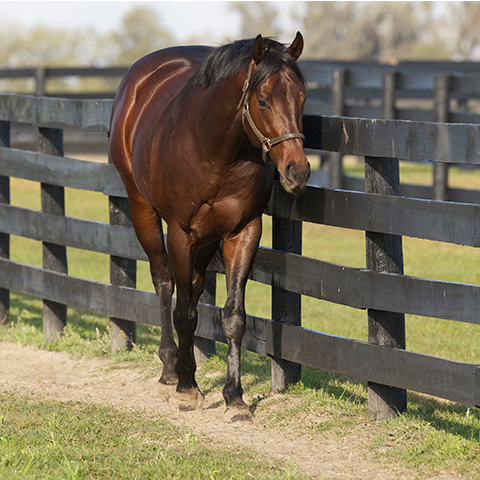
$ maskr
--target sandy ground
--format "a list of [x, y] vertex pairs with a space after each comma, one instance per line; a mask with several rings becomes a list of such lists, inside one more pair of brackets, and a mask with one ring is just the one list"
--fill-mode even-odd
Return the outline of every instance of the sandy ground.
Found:
[[[265, 427], [258, 413], [254, 424], [225, 423], [223, 419], [224, 409], [223, 400], [219, 394], [206, 395], [203, 410], [194, 412], [177, 412], [158, 395], [158, 376], [145, 379], [145, 373], [137, 369], [111, 369], [109, 358], [93, 359], [89, 358], [73, 359], [64, 353], [50, 352], [8, 343], [0, 343], [0, 391], [14, 391], [31, 395], [38, 398], [65, 401], [69, 400], [111, 405], [121, 408], [140, 408], [168, 417], [171, 422], [185, 426], [193, 435], [206, 436], [218, 444], [240, 450], [245, 447], [259, 451], [276, 460], [290, 469], [292, 459], [297, 470], [317, 479], [385, 480], [389, 479], [408, 480], [417, 478], [410, 472], [393, 471], [387, 466], [372, 462], [362, 456], [358, 448], [362, 438], [345, 438], [341, 442], [301, 435], [283, 427]], [[438, 476], [428, 480], [452, 480], [459, 477]]]

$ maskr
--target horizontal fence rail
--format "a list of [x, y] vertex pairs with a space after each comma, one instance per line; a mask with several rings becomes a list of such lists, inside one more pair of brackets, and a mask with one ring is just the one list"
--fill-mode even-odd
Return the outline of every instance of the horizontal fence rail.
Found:
[[[381, 99], [385, 88], [385, 76], [395, 74], [395, 81], [393, 85], [396, 100], [408, 99], [432, 99], [434, 95], [436, 77], [448, 76], [452, 79], [449, 83], [449, 98], [462, 100], [480, 98], [480, 91], [476, 78], [480, 71], [480, 62], [399, 62], [394, 65], [371, 62], [319, 60], [301, 60], [300, 64], [309, 85], [310, 93], [306, 108], [320, 110], [308, 113], [325, 114], [331, 113], [332, 89], [336, 72], [346, 72], [345, 91], [345, 99], [363, 100], [363, 105], [358, 106], [354, 104], [344, 106], [348, 110], [362, 109], [362, 116], [365, 117], [365, 110], [372, 112], [372, 118], [381, 118], [381, 107], [369, 105], [374, 100]], [[124, 67], [85, 68], [40, 67], [36, 68], [0, 69], [0, 80], [10, 80], [28, 79], [32, 80], [30, 91], [22, 92], [43, 96], [69, 98], [112, 98], [120, 80], [129, 67]], [[47, 85], [53, 80], [89, 78], [104, 79], [103, 91], [80, 92], [65, 88], [56, 90]], [[398, 109], [399, 118], [430, 121], [434, 120], [432, 111], [421, 109]], [[407, 113], [418, 118], [404, 117]]]
[[[478, 366], [334, 336], [261, 318], [249, 317], [243, 347], [255, 352], [377, 383], [438, 396], [472, 406], [480, 406], [480, 370]], [[476, 324], [480, 324], [480, 286], [451, 283], [338, 265], [274, 249], [260, 248], [251, 273], [251, 279], [295, 293], [363, 309], [415, 314]], [[289, 197], [276, 182], [267, 212], [277, 218], [329, 225], [389, 235], [409, 236], [476, 247], [480, 246], [479, 205], [417, 199], [308, 186], [303, 196]], [[426, 124], [421, 122], [357, 119], [306, 115], [304, 121], [307, 147], [382, 158], [403, 156], [416, 161], [428, 158], [435, 162], [454, 161], [469, 164], [480, 164], [479, 127], [472, 125]], [[159, 325], [157, 297], [152, 293], [121, 286], [98, 283], [0, 258], [0, 288], [20, 292], [128, 321]], [[135, 260], [147, 260], [131, 228], [57, 215], [18, 207], [0, 202], [0, 232]], [[100, 192], [125, 199], [125, 191], [117, 173], [112, 165], [13, 149], [3, 146], [0, 150], [0, 177], [17, 177], [58, 186]], [[26, 122], [42, 128], [79, 129], [107, 132], [112, 101], [65, 100], [19, 96], [0, 95], [0, 121]], [[199, 307], [200, 319], [196, 336], [223, 342], [220, 308], [203, 302]], [[217, 262], [211, 269], [223, 273], [223, 266]]]
[[[381, 64], [374, 62], [322, 60], [301, 60], [300, 64], [308, 84], [308, 97], [304, 113], [319, 115], [329, 115], [368, 118], [385, 118], [431, 122], [480, 123], [479, 107], [480, 93], [478, 82], [480, 62], [430, 61], [403, 61], [390, 64]], [[99, 68], [53, 68], [47, 67], [12, 69], [0, 69], [0, 80], [4, 85], [4, 89], [15, 88], [12, 82], [26, 79], [16, 87], [26, 89], [20, 93], [33, 93], [39, 96], [70, 98], [104, 99], [113, 97], [120, 81], [128, 66]], [[455, 201], [464, 201], [448, 188], [448, 164], [436, 169], [433, 185], [434, 194], [424, 187], [406, 195]], [[331, 157], [328, 164], [329, 174], [326, 181], [333, 188], [352, 188], [351, 179], [343, 173], [342, 154]], [[91, 76], [88, 87], [82, 80]], [[82, 91], [86, 87], [91, 91]]]

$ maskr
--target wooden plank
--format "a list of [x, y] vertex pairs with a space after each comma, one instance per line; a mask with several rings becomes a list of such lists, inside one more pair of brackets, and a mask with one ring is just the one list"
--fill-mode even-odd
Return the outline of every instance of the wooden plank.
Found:
[[[394, 199], [342, 191], [334, 191], [320, 187], [308, 186], [303, 196], [295, 197], [287, 194], [276, 181], [267, 212], [272, 215], [335, 226], [403, 235], [472, 246], [480, 246], [479, 207], [475, 205], [462, 206], [451, 203], [437, 202], [403, 198]], [[99, 191], [109, 195], [126, 196], [123, 184], [113, 165], [71, 159], [0, 147], [0, 175], [22, 178], [72, 188]], [[468, 201], [470, 194], [475, 201], [474, 192], [463, 192], [452, 189], [449, 194], [459, 200]], [[380, 212], [393, 211], [395, 213], [382, 216]]]
[[361, 156], [385, 157], [419, 161], [439, 162], [469, 164], [480, 164], [480, 126], [465, 124], [444, 124], [395, 120], [382, 120], [355, 118], [304, 115], [304, 133], [306, 137], [305, 147]]
[[382, 273], [338, 265], [293, 254], [286, 254], [281, 252], [259, 248], [251, 275], [253, 280], [271, 285], [274, 273], [276, 284], [281, 288], [304, 295], [360, 309], [366, 308], [454, 320], [469, 323], [480, 324], [480, 286], [459, 284], [386, 273]]
[[9, 205], [0, 205], [0, 232], [58, 244], [65, 246], [93, 251], [110, 255], [115, 255], [143, 261], [148, 261], [146, 254], [137, 239], [133, 229], [120, 226], [113, 226], [103, 223], [44, 213], [37, 211]]
[[36, 123], [36, 97], [29, 95], [22, 95], [0, 94], [0, 120], [24, 123], [35, 125]]
[[100, 68], [94, 67], [50, 67], [46, 69], [46, 75], [48, 78], [69, 77], [97, 77], [110, 79], [110, 77], [123, 77], [129, 67], [104, 67]]
[[[447, 190], [447, 201], [449, 202], [471, 204], [480, 205], [480, 191], [476, 190], [455, 188], [449, 187]], [[400, 196], [404, 197], [408, 197], [416, 199], [433, 199], [433, 191], [432, 187], [427, 185], [407, 184], [400, 184]], [[344, 176], [345, 190], [364, 192], [364, 179], [361, 177], [346, 175]], [[480, 123], [480, 118], [478, 122], [474, 123]]]
[[[5, 289], [0, 289], [0, 326], [5, 325], [10, 321], [10, 292]], [[0, 172], [0, 206], [10, 204], [10, 179], [8, 175], [2, 175]], [[0, 121], [0, 146], [5, 147], [10, 147], [10, 142], [11, 126], [10, 122], [4, 121]], [[10, 235], [7, 233], [0, 233], [0, 258], [10, 259]]]
[[[436, 122], [445, 123], [449, 122], [450, 99], [449, 94], [451, 79], [450, 75], [443, 75], [435, 78], [434, 106]], [[433, 166], [433, 198], [436, 200], [446, 200], [447, 196], [448, 178], [448, 163], [435, 163]]]
[[[307, 138], [306, 147], [362, 156], [381, 156], [423, 161], [448, 162], [480, 164], [480, 126], [464, 124], [441, 124], [395, 120], [384, 120], [304, 115], [304, 131]], [[76, 127], [86, 130], [107, 131], [109, 127], [109, 117], [113, 101], [54, 99], [50, 98], [2, 94], [0, 98], [0, 120], [8, 120], [48, 127], [63, 128]]]
[[388, 384], [395, 387], [432, 395], [471, 406], [476, 406], [479, 400], [476, 391], [476, 375], [477, 365], [458, 362], [397, 349], [387, 348], [358, 341], [330, 335], [298, 327], [267, 321], [266, 326], [266, 350], [268, 355], [273, 355], [316, 368], [380, 384]]
[[[332, 115], [339, 116], [346, 115], [345, 91], [349, 80], [348, 70], [343, 69], [342, 69], [332, 71], [331, 113]], [[328, 166], [329, 174], [329, 186], [333, 188], [343, 188], [343, 155], [338, 152], [332, 152], [329, 158]]]
[[[0, 258], [0, 287], [38, 297], [45, 298], [55, 302], [63, 302], [73, 307], [87, 310], [102, 315], [115, 317], [156, 326], [160, 326], [158, 297], [153, 293], [125, 287], [116, 286], [64, 275]], [[225, 342], [221, 328], [221, 316], [220, 309], [209, 305], [199, 304], [199, 324], [197, 328], [196, 335], [218, 341]], [[265, 342], [264, 338], [265, 320], [257, 317], [247, 316], [247, 328], [241, 347], [265, 356]], [[210, 325], [204, 323], [206, 319], [213, 316], [215, 320], [213, 329]]]
[[101, 192], [107, 195], [126, 197], [126, 192], [120, 177], [114, 166], [109, 164], [86, 161], [65, 157], [61, 157], [16, 149], [0, 147], [0, 175], [26, 179], [54, 185], [78, 189]]
[[[273, 320], [291, 325], [301, 326], [301, 296], [278, 287], [274, 275], [271, 292], [272, 305], [271, 306], [271, 315]], [[295, 253], [301, 255], [302, 245], [302, 222], [276, 217], [274, 217], [272, 223], [272, 247], [278, 250]], [[301, 378], [301, 365], [283, 360], [278, 358], [272, 357], [271, 362], [271, 378], [273, 391], [280, 391], [298, 382]]]
[[[62, 334], [66, 325], [67, 317], [67, 305], [63, 303], [53, 302], [44, 298], [43, 301], [43, 330], [46, 343], [57, 341]], [[65, 195], [64, 188], [46, 183], [41, 183], [41, 200], [42, 212], [53, 215], [65, 216]], [[59, 245], [56, 241], [52, 242], [43, 241], [42, 246], [43, 268], [52, 271], [62, 274], [67, 274], [67, 259], [65, 246]], [[59, 129], [39, 127], [37, 130], [38, 148], [39, 152], [51, 155], [63, 156], [63, 130]]]
[[113, 101], [109, 100], [78, 100], [42, 97], [37, 98], [36, 124], [40, 126], [55, 128], [77, 128], [88, 131], [109, 131], [110, 125], [110, 117]]
[[35, 68], [2, 68], [0, 71], [0, 78], [7, 78], [5, 79], [14, 78], [33, 78], [35, 75]]
[[[480, 164], [480, 126], [464, 124], [442, 124], [396, 120], [384, 120], [304, 115], [304, 132], [307, 138], [306, 147], [362, 156], [380, 156], [423, 161], [467, 163]], [[109, 130], [109, 118], [113, 101], [109, 100], [74, 100], [2, 94], [0, 98], [0, 120], [8, 120], [55, 128], [67, 128], [74, 127], [86, 130], [105, 131]]]
[[77, 128], [89, 131], [109, 131], [111, 109], [113, 104], [113, 100], [79, 100], [38, 97], [26, 95], [18, 95], [0, 94], [0, 120], [8, 120], [23, 123], [27, 123], [38, 127], [53, 128]]
[[[93, 67], [49, 67], [45, 69], [47, 78], [64, 77], [98, 77], [107, 78], [124, 75], [128, 68], [126, 67], [105, 67], [101, 68]], [[34, 77], [36, 69], [32, 68], [2, 68], [0, 71], [0, 78], [27, 78]]]
[[479, 366], [475, 369], [476, 385], [475, 400], [474, 402], [475, 406], [480, 408], [480, 366]]
[[[216, 351], [216, 345], [215, 341], [200, 337], [196, 335], [194, 338], [194, 354], [197, 365], [215, 355]], [[199, 300], [200, 303], [211, 305], [216, 305], [216, 286], [217, 276], [215, 272], [209, 271], [207, 270], [205, 277], [204, 290]], [[206, 317], [205, 322], [209, 323], [210, 319]]]
[[275, 182], [267, 213], [274, 216], [352, 229], [399, 235], [478, 247], [480, 246], [480, 206], [476, 205], [408, 198], [329, 189], [324, 187], [308, 186], [302, 195], [296, 197], [285, 193], [280, 184]]
[[[136, 260], [116, 255], [110, 255], [110, 284], [132, 288], [136, 288], [137, 267]], [[136, 342], [136, 323], [119, 317], [110, 317], [110, 323], [111, 331], [110, 333], [112, 354], [117, 350], [125, 348], [130, 351]], [[109, 196], [109, 217], [111, 225], [129, 228], [133, 228], [129, 210], [129, 203], [127, 198], [121, 197]]]
[[[402, 236], [366, 231], [365, 235], [366, 243], [366, 268], [372, 271], [402, 275], [404, 274]], [[405, 313], [374, 309], [368, 309], [368, 343], [389, 348], [405, 349], [406, 345], [405, 324]], [[395, 158], [389, 159], [365, 156], [365, 192], [385, 196], [398, 196], [400, 182], [399, 161]], [[405, 389], [392, 387], [391, 383], [380, 383], [368, 381], [368, 401], [370, 417], [375, 420], [390, 418], [407, 410], [407, 393]]]
[[[378, 274], [361, 269], [346, 267], [292, 254], [260, 248], [250, 275], [250, 279], [272, 285], [274, 272], [276, 285], [293, 292], [357, 308], [375, 308], [480, 324], [478, 316], [480, 309], [480, 287], [401, 276]], [[53, 218], [42, 213], [3, 204], [0, 208], [0, 231], [40, 240], [44, 239], [58, 241], [61, 237], [66, 245], [76, 248], [86, 248], [106, 254], [114, 253], [121, 256], [129, 255], [140, 260], [148, 260], [131, 229], [70, 218]], [[215, 271], [224, 272], [218, 265]], [[392, 294], [398, 290], [400, 295]]]

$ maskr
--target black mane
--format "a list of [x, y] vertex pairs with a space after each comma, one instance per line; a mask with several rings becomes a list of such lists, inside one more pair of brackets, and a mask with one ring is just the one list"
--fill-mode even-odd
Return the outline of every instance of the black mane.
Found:
[[[225, 78], [229, 78], [247, 70], [252, 58], [254, 39], [246, 39], [237, 41], [216, 48], [208, 55], [195, 74], [192, 79], [194, 86], [207, 88], [220, 79]], [[277, 72], [285, 65], [293, 70], [303, 85], [307, 84], [296, 60], [289, 55], [284, 45], [270, 38], [264, 38], [264, 40], [267, 50], [257, 70], [250, 83], [250, 90], [253, 90]]]

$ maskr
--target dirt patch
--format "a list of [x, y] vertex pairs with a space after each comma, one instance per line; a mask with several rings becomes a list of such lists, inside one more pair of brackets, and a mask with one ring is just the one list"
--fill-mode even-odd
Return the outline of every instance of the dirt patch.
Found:
[[[16, 391], [28, 394], [35, 398], [65, 401], [81, 401], [115, 406], [119, 408], [142, 408], [153, 413], [166, 416], [172, 422], [186, 427], [196, 436], [206, 436], [218, 444], [240, 450], [246, 447], [253, 449], [283, 463], [286, 468], [291, 468], [292, 461], [298, 471], [319, 479], [384, 480], [388, 479], [413, 480], [415, 475], [404, 472], [392, 471], [386, 466], [369, 461], [362, 456], [357, 447], [362, 439], [345, 438], [339, 441], [301, 436], [287, 428], [275, 428], [265, 427], [259, 414], [254, 424], [227, 423], [223, 422], [224, 406], [220, 393], [206, 395], [204, 407], [201, 411], [181, 413], [175, 411], [157, 395], [158, 384], [156, 375], [146, 379], [144, 372], [134, 368], [122, 369], [112, 369], [110, 360], [105, 358], [95, 359], [87, 358], [73, 359], [64, 353], [49, 352], [7, 343], [0, 343], [0, 391]], [[453, 480], [454, 477], [440, 476], [430, 480]]]

